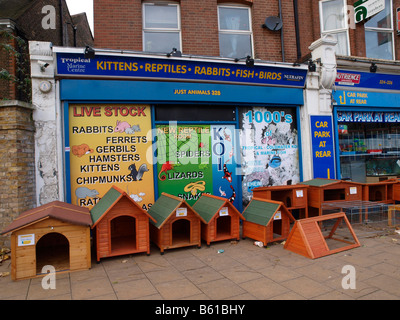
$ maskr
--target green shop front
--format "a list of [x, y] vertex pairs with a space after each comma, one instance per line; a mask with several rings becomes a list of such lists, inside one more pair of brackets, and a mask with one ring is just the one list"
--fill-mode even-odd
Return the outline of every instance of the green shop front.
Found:
[[71, 49], [55, 48], [57, 65], [56, 74], [60, 84], [60, 97], [63, 112], [65, 181], [66, 201], [91, 208], [114, 185], [125, 191], [145, 209], [149, 208], [162, 192], [181, 197], [192, 206], [204, 192], [229, 199], [240, 211], [251, 199], [253, 188], [261, 186], [295, 184], [302, 181], [301, 139], [299, 109], [303, 104], [303, 93], [307, 72], [307, 67], [257, 62], [252, 66], [246, 66], [245, 61], [240, 61], [185, 57], [170, 57], [96, 50], [95, 57], [85, 58], [81, 51]]
[[343, 70], [338, 70], [336, 82], [336, 89], [333, 93], [334, 104], [334, 120], [336, 131], [336, 154], [338, 166], [338, 177], [364, 183], [377, 182], [390, 178], [400, 177], [400, 115], [399, 76], [395, 74], [389, 74]]

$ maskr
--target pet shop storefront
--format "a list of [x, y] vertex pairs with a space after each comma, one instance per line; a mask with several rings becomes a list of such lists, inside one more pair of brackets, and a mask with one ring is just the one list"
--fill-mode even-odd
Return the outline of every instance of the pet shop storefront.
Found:
[[342, 179], [350, 179], [357, 182], [375, 182], [400, 176], [400, 97], [398, 93], [400, 89], [399, 83], [400, 77], [395, 74], [390, 74], [366, 72], [343, 70], [337, 70], [336, 89], [333, 93], [333, 98], [335, 102], [334, 111], [334, 119], [336, 130], [336, 152], [338, 167], [337, 176]]
[[307, 67], [278, 63], [274, 64], [258, 63], [247, 67], [245, 62], [202, 58], [156, 56], [122, 53], [96, 50], [95, 57], [86, 58], [81, 50], [54, 47], [56, 68], [55, 73], [60, 85], [59, 95], [61, 103], [64, 147], [65, 195], [66, 201], [91, 208], [114, 184], [125, 191], [144, 208], [148, 209], [163, 191], [178, 196], [193, 204], [203, 192], [228, 198], [240, 211], [251, 198], [252, 189], [259, 186], [295, 184], [302, 180], [300, 119], [299, 111], [303, 103], [303, 93], [307, 72]]

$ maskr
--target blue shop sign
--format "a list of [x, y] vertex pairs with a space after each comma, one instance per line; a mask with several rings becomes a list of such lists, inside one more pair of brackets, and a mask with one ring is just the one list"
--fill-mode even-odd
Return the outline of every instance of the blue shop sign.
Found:
[[334, 135], [332, 123], [332, 116], [327, 115], [321, 116], [310, 116], [312, 140], [313, 168], [313, 172], [314, 178], [322, 178], [335, 179], [335, 164], [333, 135]]
[[335, 84], [337, 86], [341, 86], [351, 88], [368, 88], [375, 89], [396, 90], [400, 90], [400, 75], [390, 74], [384, 74], [367, 72], [363, 72], [343, 70], [337, 70], [337, 74]]
[[87, 76], [100, 77], [135, 79], [171, 80], [186, 81], [232, 83], [266, 85], [276, 86], [297, 87], [304, 87], [307, 73], [307, 70], [303, 68], [298, 68], [257, 65], [253, 67], [247, 67], [241, 64], [198, 61], [183, 59], [141, 57], [105, 55], [98, 55], [93, 59], [84, 58], [83, 54], [61, 53], [57, 53], [57, 65], [56, 74], [59, 76], [89, 77]]

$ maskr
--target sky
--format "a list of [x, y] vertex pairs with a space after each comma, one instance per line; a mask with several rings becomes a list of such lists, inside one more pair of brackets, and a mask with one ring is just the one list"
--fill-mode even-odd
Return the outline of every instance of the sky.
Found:
[[72, 15], [84, 12], [86, 12], [86, 13], [88, 20], [92, 33], [93, 34], [94, 33], [93, 24], [93, 0], [66, 0], [70, 14]]

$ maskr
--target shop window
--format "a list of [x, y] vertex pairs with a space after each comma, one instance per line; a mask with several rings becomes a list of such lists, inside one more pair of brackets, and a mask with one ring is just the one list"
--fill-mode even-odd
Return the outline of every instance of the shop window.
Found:
[[220, 57], [241, 58], [253, 55], [252, 42], [252, 34], [250, 12], [250, 8], [238, 6], [222, 6], [218, 6], [219, 37]]
[[366, 57], [371, 58], [394, 60], [393, 22], [391, 0], [385, 0], [385, 9], [380, 12], [367, 21], [364, 26], [365, 28]]
[[330, 34], [336, 38], [337, 44], [335, 49], [337, 54], [342, 55], [350, 55], [349, 44], [348, 24], [347, 17], [347, 5], [346, 0], [326, 0], [319, 3], [320, 12], [320, 16], [321, 34]]
[[155, 111], [155, 120], [158, 121], [236, 121], [236, 108], [231, 106], [221, 106], [209, 105], [211, 106], [204, 105], [197, 107], [193, 105], [188, 105], [184, 104], [176, 105], [164, 104], [166, 105], [158, 105]]
[[[338, 122], [340, 164], [341, 178], [359, 182], [378, 182], [389, 177], [393, 177], [400, 176], [400, 126], [397, 124], [390, 124], [383, 122], [355, 123], [357, 122]], [[384, 119], [386, 115], [382, 113], [370, 113], [374, 116]]]
[[181, 51], [180, 9], [178, 4], [159, 2], [153, 3], [147, 2], [143, 4], [143, 50], [149, 52], [171, 52], [173, 48]]

